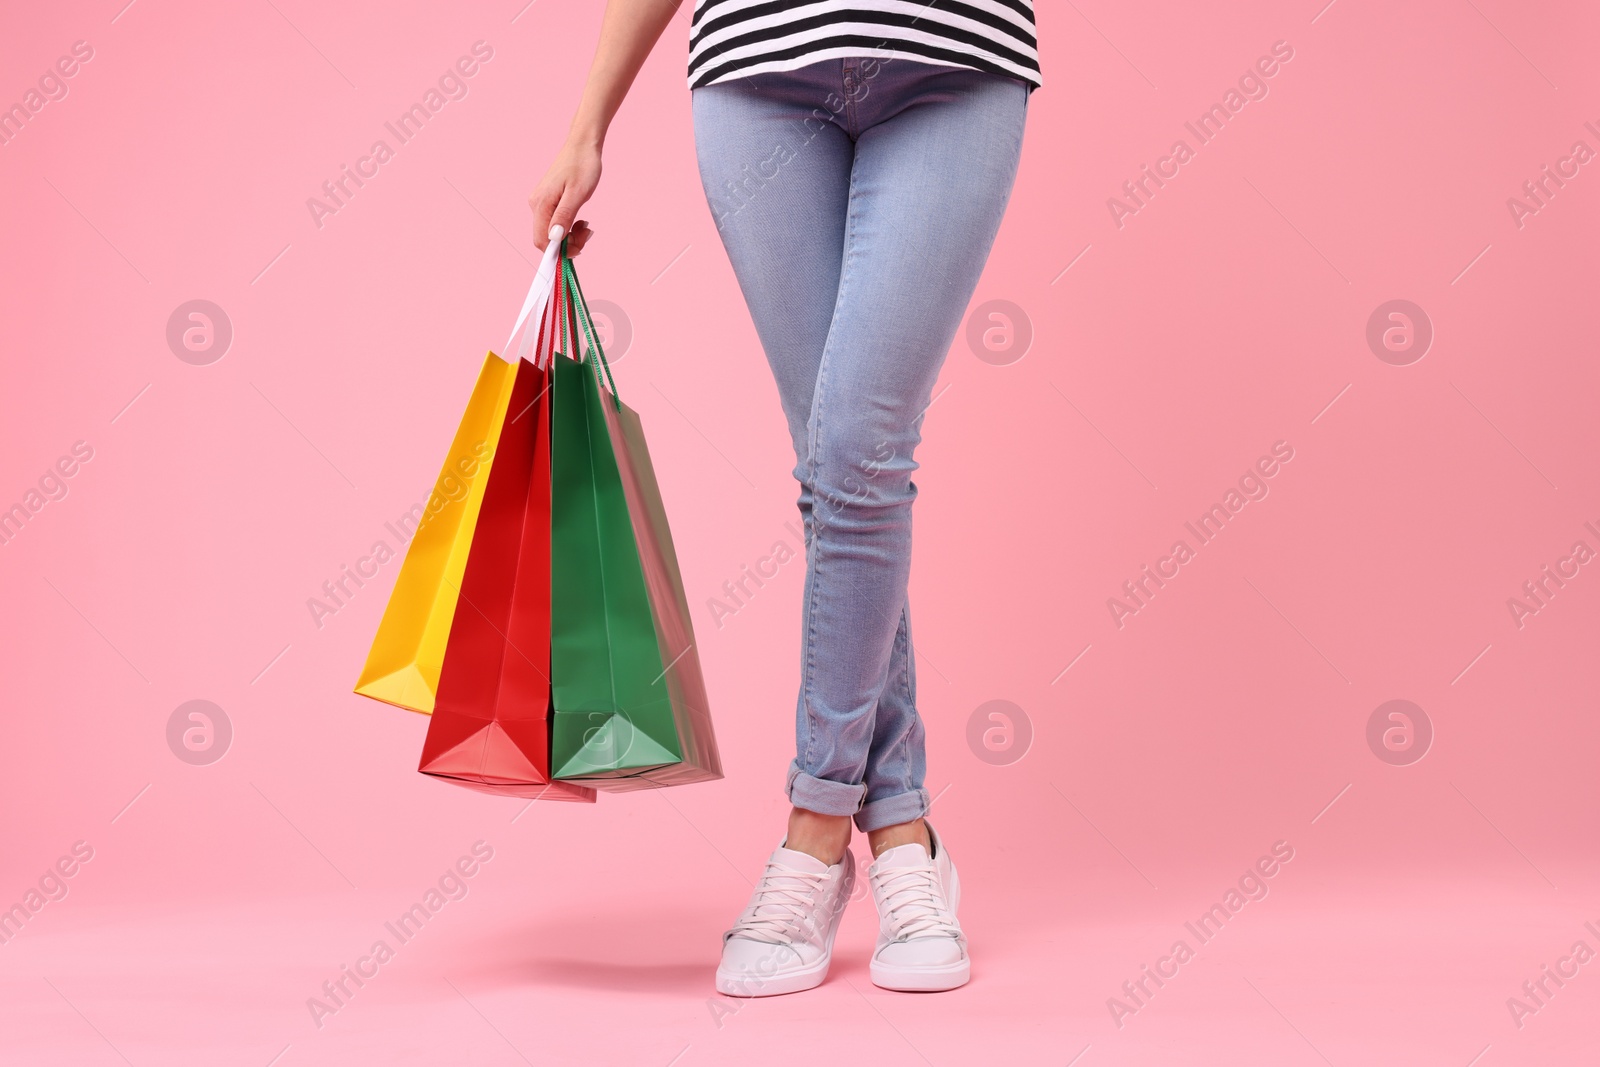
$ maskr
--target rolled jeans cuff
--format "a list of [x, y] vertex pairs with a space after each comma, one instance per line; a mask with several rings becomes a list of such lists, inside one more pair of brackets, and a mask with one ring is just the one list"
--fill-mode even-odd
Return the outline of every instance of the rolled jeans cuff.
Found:
[[863, 805], [854, 815], [855, 824], [860, 831], [866, 832], [913, 821], [924, 816], [929, 809], [931, 801], [926, 789], [919, 788], [913, 790], [881, 798]]
[[797, 763], [792, 763], [787, 778], [786, 793], [794, 806], [823, 815], [844, 816], [854, 815], [861, 809], [866, 791], [865, 784], [849, 784], [818, 778], [801, 770]]

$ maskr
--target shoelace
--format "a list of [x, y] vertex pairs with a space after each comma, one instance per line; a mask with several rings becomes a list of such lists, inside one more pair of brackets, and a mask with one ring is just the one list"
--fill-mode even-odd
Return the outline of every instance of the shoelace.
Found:
[[937, 869], [930, 863], [924, 866], [892, 868], [878, 872], [873, 879], [894, 941], [903, 941], [916, 937], [939, 936], [960, 937], [960, 927], [949, 913], [940, 886]]
[[[812, 917], [812, 904], [815, 893], [829, 878], [829, 873], [800, 871], [769, 862], [748, 908], [726, 936], [788, 945]], [[787, 885], [776, 884], [779, 879], [792, 883]]]

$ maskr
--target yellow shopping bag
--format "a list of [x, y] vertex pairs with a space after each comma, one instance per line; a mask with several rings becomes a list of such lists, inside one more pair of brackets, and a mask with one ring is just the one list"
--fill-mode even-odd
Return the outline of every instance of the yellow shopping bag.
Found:
[[429, 497], [355, 689], [357, 693], [425, 714], [433, 713], [440, 674], [465, 568], [497, 445], [503, 429], [516, 377], [517, 361], [508, 361], [492, 353], [487, 355], [438, 481]]

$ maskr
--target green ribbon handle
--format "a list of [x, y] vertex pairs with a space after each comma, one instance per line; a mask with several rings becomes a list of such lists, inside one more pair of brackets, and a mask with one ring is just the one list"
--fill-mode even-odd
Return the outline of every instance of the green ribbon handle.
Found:
[[[557, 339], [556, 330], [559, 329], [560, 347], [556, 351], [568, 354], [573, 354], [569, 346], [567, 309], [560, 300], [555, 300], [558, 295], [565, 299], [569, 297], [562, 290], [559, 277], [551, 299], [556, 302], [555, 315], [559, 323], [559, 327], [553, 327], [551, 342], [553, 347]], [[567, 239], [563, 237], [560, 249], [560, 256], [562, 263], [566, 263]]]
[[[609, 383], [616, 409], [620, 412], [622, 408], [613, 377], [593, 326], [591, 316], [571, 259], [566, 253], [566, 240], [563, 238], [561, 264], [564, 279], [571, 299], [578, 312], [578, 320], [589, 342], [585, 355], [592, 353], [598, 357], [599, 367], [593, 370], [597, 386]], [[562, 315], [562, 338], [566, 341], [566, 318]], [[603, 383], [600, 377], [602, 367], [606, 376]]]

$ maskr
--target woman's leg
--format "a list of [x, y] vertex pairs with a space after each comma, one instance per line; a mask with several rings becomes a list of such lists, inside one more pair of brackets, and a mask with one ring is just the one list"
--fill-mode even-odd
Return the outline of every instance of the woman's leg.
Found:
[[[868, 60], [845, 75], [864, 89], [844, 109], [856, 142], [839, 293], [816, 384], [808, 430], [807, 478], [816, 504], [808, 560], [806, 654], [802, 706], [810, 731], [800, 771], [866, 784], [865, 803], [854, 818], [872, 841], [875, 860], [867, 875], [879, 914], [879, 936], [869, 965], [873, 983], [889, 989], [934, 991], [957, 988], [971, 976], [966, 939], [957, 918], [961, 883], [949, 853], [925, 822], [923, 727], [916, 710], [907, 589], [910, 562], [914, 453], [936, 379], [970, 301], [1008, 201], [1019, 157], [1028, 96], [1024, 84], [995, 76], [897, 61], [881, 64]], [[864, 760], [850, 764], [862, 733], [870, 738]]]
[[[841, 269], [854, 145], [844, 126], [843, 61], [829, 61], [795, 72], [765, 75], [695, 90], [693, 98], [699, 164], [707, 198], [774, 375], [796, 457], [795, 475], [801, 486], [798, 504], [808, 546], [814, 531], [813, 495], [806, 474], [808, 427], [818, 371], [833, 318]], [[795, 805], [789, 823], [788, 845], [832, 863], [840, 857], [850, 838], [849, 817], [860, 808], [865, 787], [859, 779], [789, 792]]]
[[904, 61], [842, 60], [695, 90], [694, 107], [700, 170], [712, 210], [775, 376], [796, 454], [808, 558], [803, 623], [802, 685], [797, 710], [797, 753], [787, 787], [796, 807], [825, 816], [851, 816], [869, 832], [915, 823], [926, 810], [922, 725], [915, 709], [914, 661], [905, 591], [909, 569], [912, 454], [935, 380], [985, 261], [1014, 179], [1027, 95], [1020, 81]]
[[840, 790], [845, 782], [865, 784], [864, 806], [853, 817], [868, 832], [917, 822], [926, 812], [922, 723], [916, 712], [911, 638], [906, 596], [911, 550], [914, 452], [935, 381], [970, 300], [1007, 204], [1019, 159], [1027, 92], [1021, 82], [982, 73], [901, 61], [845, 60], [845, 78], [857, 88], [841, 116], [856, 139], [837, 298], [815, 385], [808, 425], [803, 481], [813, 494], [813, 532], [808, 553], [799, 756], [791, 773], [794, 793]]
[[[766, 75], [693, 91], [697, 154], [708, 200], [771, 365], [793, 442], [803, 448], [813, 386], [830, 325], [840, 268], [853, 145], [827, 109], [826, 75], [806, 70], [790, 75]], [[842, 810], [795, 806], [785, 842], [772, 853], [744, 911], [726, 935], [715, 984], [722, 993], [738, 996], [772, 995], [811, 988], [826, 978], [834, 935], [854, 882], [854, 862], [848, 847], [852, 804]], [[809, 541], [812, 522], [811, 494], [803, 489], [799, 505]]]
[[795, 449], [808, 557], [796, 757], [787, 784], [794, 807], [786, 843], [775, 850], [745, 912], [726, 936], [717, 988], [740, 996], [809, 989], [826, 975], [836, 926], [855, 874], [847, 846], [851, 815], [884, 851], [872, 874], [883, 923], [873, 962], [873, 980], [891, 988], [950, 988], [967, 980], [965, 941], [954, 916], [959, 886], [948, 857], [925, 827], [923, 732], [915, 707], [914, 660], [905, 592], [909, 566], [912, 455], [935, 379], [987, 256], [1014, 177], [1027, 96], [1021, 84], [946, 68], [845, 60], [695, 91], [696, 144], [708, 199], [774, 372]]

